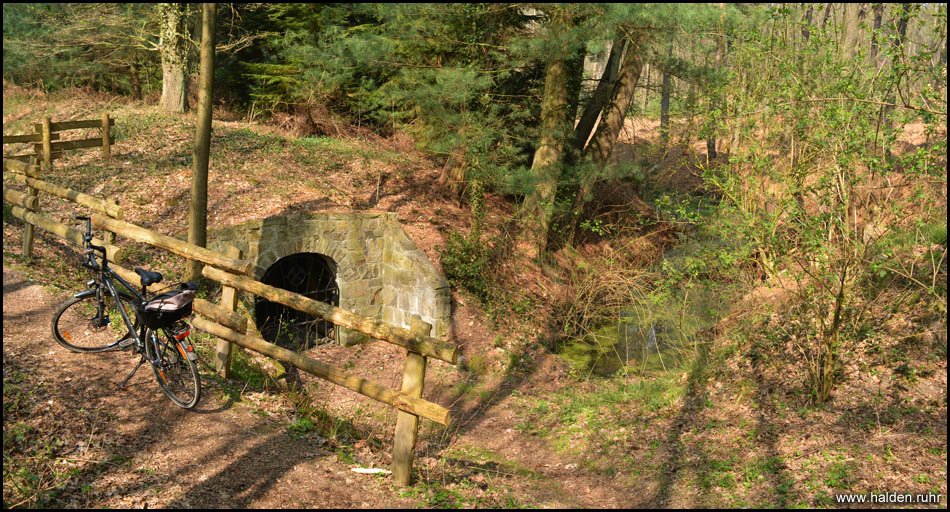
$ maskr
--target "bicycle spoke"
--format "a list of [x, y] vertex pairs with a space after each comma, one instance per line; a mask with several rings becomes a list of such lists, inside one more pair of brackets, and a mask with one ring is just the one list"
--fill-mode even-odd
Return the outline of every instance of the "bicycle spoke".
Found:
[[[73, 351], [99, 351], [109, 349], [130, 336], [129, 330], [116, 306], [115, 300], [110, 297], [103, 301], [101, 309], [98, 300], [94, 294], [72, 298], [63, 303], [53, 318], [51, 325], [54, 338], [60, 344]], [[132, 298], [121, 294], [121, 300], [134, 326], [137, 321]]]
[[146, 337], [147, 357], [152, 364], [157, 381], [168, 397], [179, 406], [186, 408], [192, 408], [200, 398], [200, 379], [195, 362], [190, 360], [174, 338], [166, 332], [148, 330]]

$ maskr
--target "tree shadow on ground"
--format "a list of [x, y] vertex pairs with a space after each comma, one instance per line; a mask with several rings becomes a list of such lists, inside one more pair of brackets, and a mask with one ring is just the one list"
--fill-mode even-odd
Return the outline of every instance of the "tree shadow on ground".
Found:
[[[669, 455], [668, 459], [665, 463], [665, 472], [661, 475], [661, 479], [657, 493], [646, 502], [650, 508], [664, 508], [669, 506], [673, 486], [680, 472], [684, 466], [684, 444], [681, 438], [695, 415], [704, 408], [708, 397], [706, 385], [709, 376], [707, 367], [709, 354], [709, 349], [706, 344], [699, 344], [697, 356], [689, 373], [685, 402], [676, 418], [672, 422], [666, 441], [666, 450]], [[708, 465], [702, 464], [703, 469]]]

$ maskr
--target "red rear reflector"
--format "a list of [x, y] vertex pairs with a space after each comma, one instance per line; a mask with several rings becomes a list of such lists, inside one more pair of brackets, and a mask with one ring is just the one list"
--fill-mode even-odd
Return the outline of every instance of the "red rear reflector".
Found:
[[190, 334], [190, 330], [188, 330], [174, 336], [176, 340], [180, 341], [181, 340], [188, 336]]

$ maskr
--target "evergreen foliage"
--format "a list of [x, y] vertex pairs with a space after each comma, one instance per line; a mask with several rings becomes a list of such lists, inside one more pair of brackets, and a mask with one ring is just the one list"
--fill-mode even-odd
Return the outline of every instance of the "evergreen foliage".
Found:
[[139, 71], [156, 76], [158, 59], [154, 49], [157, 42], [156, 20], [153, 7], [145, 4], [55, 4], [3, 3], [3, 77], [18, 84], [38, 86], [50, 91], [66, 87], [92, 86], [120, 93], [130, 94], [141, 88], [139, 81], [152, 83], [137, 75]]

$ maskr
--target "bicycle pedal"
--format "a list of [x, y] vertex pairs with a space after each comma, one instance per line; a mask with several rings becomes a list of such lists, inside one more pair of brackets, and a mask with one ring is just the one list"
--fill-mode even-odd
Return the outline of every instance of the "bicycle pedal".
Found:
[[129, 338], [120, 342], [117, 346], [117, 348], [124, 350], [128, 350], [130, 347], [134, 347], [135, 342], [135, 338]]

